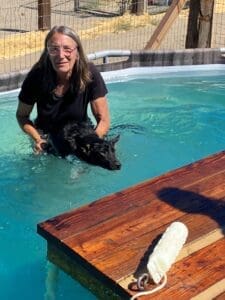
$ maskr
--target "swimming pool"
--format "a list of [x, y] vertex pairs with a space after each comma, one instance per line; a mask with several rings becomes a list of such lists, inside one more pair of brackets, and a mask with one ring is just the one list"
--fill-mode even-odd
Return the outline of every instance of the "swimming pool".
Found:
[[[133, 74], [129, 75], [127, 70], [104, 75], [108, 82], [109, 96], [112, 124], [110, 135], [120, 134], [120, 140], [117, 146], [118, 157], [122, 163], [122, 169], [118, 171], [108, 171], [94, 166], [90, 166], [75, 159], [68, 161], [49, 156], [43, 156], [37, 157], [33, 155], [27, 138], [19, 129], [15, 119], [16, 99], [16, 92], [2, 95], [0, 101], [0, 127], [2, 131], [0, 149], [0, 170], [1, 174], [0, 187], [1, 191], [0, 200], [0, 230], [1, 244], [0, 267], [1, 299], [44, 299], [46, 291], [45, 283], [47, 274], [46, 251], [46, 245], [44, 240], [36, 234], [36, 224], [51, 217], [99, 198], [105, 195], [122, 189], [138, 182], [158, 175], [208, 155], [224, 149], [225, 143], [224, 133], [225, 129], [225, 68], [218, 66], [211, 73], [206, 65], [198, 68], [163, 68], [139, 69], [128, 70]], [[93, 295], [64, 273], [60, 272], [56, 290], [56, 299], [97, 299]]]

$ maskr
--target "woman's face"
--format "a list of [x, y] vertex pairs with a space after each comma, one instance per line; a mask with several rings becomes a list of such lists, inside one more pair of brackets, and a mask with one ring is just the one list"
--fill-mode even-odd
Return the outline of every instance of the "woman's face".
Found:
[[50, 59], [51, 62], [54, 69], [59, 76], [64, 76], [69, 77], [72, 73], [73, 67], [75, 63], [78, 58], [78, 54], [77, 45], [75, 41], [71, 38], [68, 36], [64, 35], [60, 33], [55, 33], [50, 39], [48, 42], [48, 52]]

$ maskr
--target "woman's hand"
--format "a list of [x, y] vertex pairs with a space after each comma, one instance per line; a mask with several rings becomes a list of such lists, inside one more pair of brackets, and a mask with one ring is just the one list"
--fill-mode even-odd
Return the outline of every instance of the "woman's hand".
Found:
[[42, 138], [41, 138], [37, 140], [36, 139], [34, 146], [34, 153], [37, 155], [41, 154], [43, 151], [43, 144], [46, 144], [47, 142], [48, 141]]
[[46, 143], [47, 143], [47, 141], [41, 137], [38, 131], [30, 119], [30, 115], [34, 106], [35, 105], [28, 105], [20, 101], [19, 102], [16, 115], [18, 122], [23, 131], [29, 135], [34, 141], [34, 149], [33, 149], [35, 154], [39, 154], [44, 151], [41, 144]]

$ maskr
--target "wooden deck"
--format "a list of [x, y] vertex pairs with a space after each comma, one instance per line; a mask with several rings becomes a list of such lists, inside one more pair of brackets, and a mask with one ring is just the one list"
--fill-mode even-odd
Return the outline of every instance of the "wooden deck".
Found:
[[181, 168], [103, 198], [88, 205], [57, 216], [42, 223], [38, 224], [38, 233], [47, 240], [48, 250], [48, 259], [68, 273], [87, 287], [101, 299], [129, 299], [136, 291], [135, 278], [145, 270], [147, 260], [157, 240], [171, 222], [178, 220], [185, 223], [189, 230], [188, 239], [177, 260], [168, 273], [168, 283], [162, 290], [142, 299], [160, 299], [164, 300], [183, 299], [225, 299], [225, 240], [224, 236], [225, 228], [225, 152], [221, 152]]

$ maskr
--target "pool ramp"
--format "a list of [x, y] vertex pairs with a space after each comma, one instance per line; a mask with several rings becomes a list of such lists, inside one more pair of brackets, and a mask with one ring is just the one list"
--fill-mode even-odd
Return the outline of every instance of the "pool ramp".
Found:
[[[193, 163], [102, 198], [87, 205], [65, 213], [38, 224], [37, 229], [39, 234], [46, 239], [48, 260], [69, 274], [94, 293], [98, 299], [128, 299], [137, 292], [136, 279], [146, 270], [146, 266], [149, 256], [160, 237], [167, 227], [174, 221], [181, 221], [188, 227], [189, 231], [188, 239], [175, 262], [167, 273], [168, 281], [165, 287], [152, 295], [141, 297], [141, 299], [205, 299], [225, 299], [225, 240], [224, 236], [225, 228], [225, 152], [220, 152]], [[147, 288], [154, 288], [153, 283]]]

